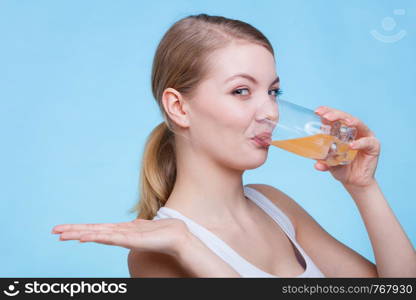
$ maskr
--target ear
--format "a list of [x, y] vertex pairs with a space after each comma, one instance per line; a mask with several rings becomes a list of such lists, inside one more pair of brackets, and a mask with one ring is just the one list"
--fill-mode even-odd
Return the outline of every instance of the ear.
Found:
[[187, 104], [184, 100], [180, 92], [172, 88], [168, 88], [163, 91], [162, 97], [162, 103], [165, 110], [169, 118], [176, 124], [181, 127], [189, 127], [189, 120], [187, 108]]

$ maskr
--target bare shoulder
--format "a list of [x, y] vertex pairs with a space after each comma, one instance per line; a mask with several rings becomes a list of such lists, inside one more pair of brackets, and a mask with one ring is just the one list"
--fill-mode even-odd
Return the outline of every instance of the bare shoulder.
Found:
[[175, 258], [169, 255], [161, 253], [155, 252], [142, 251], [130, 250], [128, 257], [128, 266], [129, 272], [131, 277], [135, 278], [158, 277], [192, 277], [179, 263]]
[[262, 184], [247, 184], [246, 186], [250, 187], [255, 189], [264, 195], [269, 199], [285, 213], [291, 221], [296, 230], [297, 227], [297, 220], [301, 215], [304, 211], [302, 207], [298, 204], [289, 196], [280, 190], [270, 185]]
[[320, 227], [320, 226], [310, 214], [299, 204], [292, 198], [288, 195], [282, 191], [270, 185], [262, 184], [248, 184], [247, 186], [251, 187], [257, 190], [263, 194], [269, 199], [285, 213], [292, 223], [294, 227], [297, 235], [301, 229], [307, 227], [311, 224]]
[[261, 184], [251, 184], [247, 185], [257, 190], [266, 196], [286, 214], [292, 222], [296, 232], [296, 238], [299, 243], [312, 259], [315, 263], [327, 277], [377, 277], [377, 270], [374, 264], [360, 254], [338, 240], [331, 235], [321, 226], [315, 220], [315, 219], [290, 197], [281, 191], [269, 185]]

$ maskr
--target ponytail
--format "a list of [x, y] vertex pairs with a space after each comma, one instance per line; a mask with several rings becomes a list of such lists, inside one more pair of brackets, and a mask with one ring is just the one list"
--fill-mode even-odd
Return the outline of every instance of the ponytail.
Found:
[[150, 220], [155, 216], [159, 208], [165, 204], [173, 188], [176, 178], [176, 162], [174, 141], [175, 143], [174, 135], [168, 127], [165, 122], [162, 122], [152, 131], [148, 137], [144, 150], [141, 164], [139, 202], [131, 211], [138, 211], [138, 218]]

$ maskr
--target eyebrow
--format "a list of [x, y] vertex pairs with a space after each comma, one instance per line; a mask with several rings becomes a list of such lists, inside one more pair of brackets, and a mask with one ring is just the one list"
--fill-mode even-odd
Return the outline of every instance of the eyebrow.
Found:
[[[241, 77], [246, 79], [254, 83], [254, 84], [258, 84], [258, 82], [255, 78], [250, 75], [245, 73], [240, 73], [242, 74], [237, 74], [230, 77], [226, 80], [225, 81], [224, 83], [226, 83], [236, 78]], [[279, 83], [280, 81], [280, 80], [279, 76], [277, 76], [270, 85], [270, 86], [276, 83]]]

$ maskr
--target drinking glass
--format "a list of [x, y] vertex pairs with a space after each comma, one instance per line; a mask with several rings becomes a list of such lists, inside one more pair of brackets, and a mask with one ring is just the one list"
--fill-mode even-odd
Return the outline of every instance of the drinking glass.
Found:
[[341, 121], [331, 122], [319, 116], [312, 110], [279, 98], [275, 107], [277, 110], [277, 120], [266, 118], [259, 120], [258, 125], [255, 129], [254, 135], [262, 142], [304, 157], [325, 162], [328, 166], [345, 165], [350, 163], [356, 157], [357, 151], [350, 149], [348, 144], [356, 138], [356, 128], [348, 126]]

